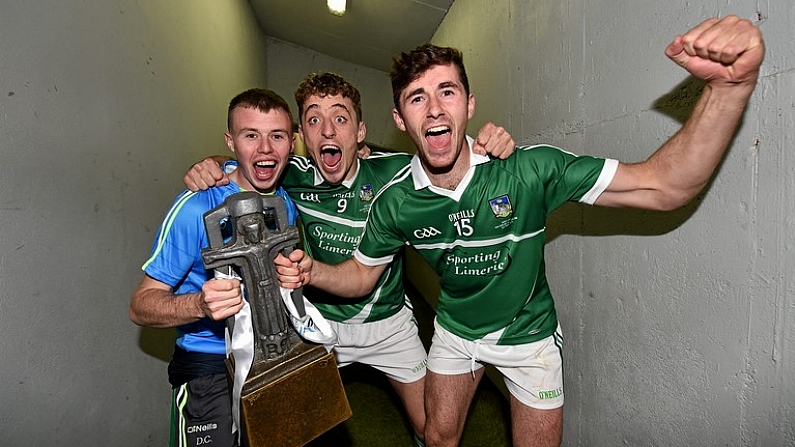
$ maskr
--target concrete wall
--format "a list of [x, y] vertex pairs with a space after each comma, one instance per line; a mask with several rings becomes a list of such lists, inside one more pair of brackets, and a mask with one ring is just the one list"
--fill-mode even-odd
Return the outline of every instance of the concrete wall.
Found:
[[795, 124], [794, 3], [782, 1], [719, 0], [698, 2], [583, 0], [546, 1], [456, 0], [432, 42], [462, 48], [477, 104], [474, 126], [488, 119], [507, 126], [519, 143], [550, 142], [578, 153], [603, 155], [627, 161], [642, 161], [680, 126], [699, 90], [662, 52], [673, 38], [709, 16], [734, 13], [761, 23], [768, 49], [759, 84], [728, 155], [707, 191], [684, 209], [671, 213], [602, 210], [568, 205], [550, 218], [547, 268], [566, 338], [565, 376], [566, 394], [564, 446], [656, 445], [795, 446], [795, 274], [794, 234], [793, 128]]
[[173, 344], [173, 332], [137, 328], [127, 318], [127, 306], [163, 214], [180, 189], [180, 173], [206, 154], [225, 152], [226, 106], [233, 95], [252, 86], [262, 85], [266, 77], [265, 41], [246, 0], [44, 1], [27, 2], [0, 0], [0, 229], [0, 333], [0, 445], [11, 447], [42, 446], [163, 446], [167, 444], [170, 394], [165, 367]]
[[273, 38], [267, 38], [267, 58], [269, 65], [267, 85], [284, 96], [288, 100], [296, 120], [299, 118], [293, 95], [298, 85], [308, 73], [319, 71], [328, 71], [338, 73], [351, 83], [359, 90], [362, 97], [362, 113], [367, 129], [366, 142], [384, 148], [409, 152], [415, 152], [414, 145], [405, 133], [399, 131], [394, 124], [391, 111], [393, 106], [390, 81], [388, 73], [354, 64], [324, 55], [315, 51]]

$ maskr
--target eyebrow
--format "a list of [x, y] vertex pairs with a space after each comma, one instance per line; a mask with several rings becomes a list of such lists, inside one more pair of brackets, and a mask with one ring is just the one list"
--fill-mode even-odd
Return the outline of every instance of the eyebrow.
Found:
[[[335, 103], [331, 105], [331, 108], [340, 108], [344, 110], [349, 113], [350, 113], [350, 111], [347, 106], [343, 103]], [[313, 109], [317, 109], [321, 106], [317, 104], [311, 104], [305, 108], [307, 112]]]
[[[450, 88], [458, 90], [463, 90], [460, 84], [456, 82], [452, 81], [443, 81], [437, 85], [437, 90], [445, 89]], [[425, 89], [422, 87], [420, 87], [414, 90], [413, 90], [406, 94], [406, 99], [407, 99], [416, 95], [425, 93]]]
[[450, 88], [459, 89], [461, 88], [459, 84], [453, 81], [446, 81], [439, 84], [438, 87], [440, 89]]
[[237, 133], [254, 132], [259, 134], [263, 134], [284, 133], [289, 134], [288, 130], [284, 129], [273, 129], [266, 132], [264, 132], [259, 129], [250, 127], [246, 127], [239, 130]]
[[261, 133], [258, 129], [250, 127], [245, 127], [237, 130], [238, 133], [248, 132], [252, 132]]
[[406, 98], [408, 98], [416, 95], [425, 93], [425, 89], [421, 87], [407, 93], [406, 96]]

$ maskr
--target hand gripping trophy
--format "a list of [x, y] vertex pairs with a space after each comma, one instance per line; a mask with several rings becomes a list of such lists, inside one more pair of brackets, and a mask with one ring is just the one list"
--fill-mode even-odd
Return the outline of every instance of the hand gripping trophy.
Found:
[[273, 259], [280, 253], [288, 253], [299, 242], [298, 229], [288, 224], [286, 207], [282, 197], [262, 195], [254, 192], [242, 192], [227, 197], [223, 204], [205, 213], [204, 220], [210, 246], [202, 251], [205, 267], [221, 275], [237, 276], [242, 279], [247, 306], [236, 315], [227, 319], [228, 335], [227, 339], [228, 363], [233, 378], [233, 414], [238, 428], [248, 447], [296, 447], [304, 445], [316, 437], [349, 417], [351, 413], [333, 355], [323, 345], [305, 341], [298, 333], [312, 328], [311, 319], [300, 291], [292, 292], [279, 288]]

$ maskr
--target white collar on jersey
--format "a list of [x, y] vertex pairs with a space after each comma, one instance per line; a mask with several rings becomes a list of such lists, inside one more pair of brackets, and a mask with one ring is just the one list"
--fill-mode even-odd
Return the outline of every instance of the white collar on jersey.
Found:
[[420, 161], [419, 155], [415, 154], [412, 158], [411, 163], [411, 170], [413, 182], [415, 190], [419, 190], [426, 188], [440, 195], [447, 196], [459, 202], [461, 196], [469, 183], [474, 173], [475, 166], [489, 162], [489, 157], [471, 152], [475, 139], [466, 135], [467, 146], [469, 153], [470, 166], [461, 182], [460, 182], [455, 191], [437, 187], [432, 184]]
[[[350, 189], [357, 177], [360, 166], [358, 157], [355, 161], [355, 172], [350, 180], [343, 180], [342, 185], [349, 189]], [[316, 165], [313, 171], [314, 177], [313, 182], [314, 186], [318, 186], [324, 183], [325, 181], [320, 172], [320, 170]]]

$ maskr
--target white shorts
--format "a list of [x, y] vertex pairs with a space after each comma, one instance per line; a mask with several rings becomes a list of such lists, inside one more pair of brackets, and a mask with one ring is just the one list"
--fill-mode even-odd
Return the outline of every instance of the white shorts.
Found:
[[386, 319], [367, 323], [348, 324], [328, 321], [339, 337], [334, 349], [338, 366], [342, 367], [355, 362], [369, 365], [385, 373], [387, 377], [401, 383], [411, 383], [423, 378], [426, 372], [427, 354], [418, 333], [417, 323], [411, 310], [404, 306], [398, 313]]
[[494, 341], [488, 340], [468, 341], [449, 332], [435, 322], [434, 334], [428, 358], [428, 369], [436, 374], [453, 375], [473, 372], [489, 364], [501, 372], [509, 392], [524, 405], [537, 409], [553, 409], [561, 407], [564, 403], [562, 360], [563, 339], [560, 325], [552, 336], [535, 342], [517, 345], [497, 345]]

